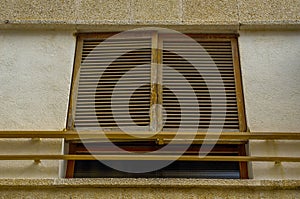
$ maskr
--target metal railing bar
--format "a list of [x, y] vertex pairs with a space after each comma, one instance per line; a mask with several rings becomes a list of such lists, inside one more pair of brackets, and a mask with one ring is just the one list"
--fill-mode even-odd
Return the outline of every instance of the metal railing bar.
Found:
[[184, 155], [180, 157], [172, 155], [0, 155], [0, 160], [146, 160], [150, 161], [157, 160], [168, 160], [191, 161], [225, 161], [246, 162], [253, 161], [274, 162], [300, 162], [300, 157], [275, 157], [253, 156], [198, 156]]
[[[193, 139], [210, 139], [233, 140], [271, 140], [275, 139], [282, 140], [300, 140], [300, 132], [237, 132], [232, 132], [212, 133], [200, 132], [196, 133], [186, 132], [182, 132], [178, 133], [174, 132], [162, 132], [155, 135], [151, 133], [143, 132], [134, 133], [134, 137], [125, 133], [118, 131], [117, 132], [111, 131], [107, 132], [103, 131], [82, 131], [78, 132], [69, 130], [71, 131], [0, 131], [0, 138], [64, 138], [68, 140], [89, 139], [100, 139], [104, 138], [113, 139], [135, 139], [141, 137], [148, 139], [146, 140], [169, 139], [173, 139], [176, 134], [176, 140], [177, 139], [184, 139], [193, 137]], [[149, 136], [146, 135], [149, 134]]]

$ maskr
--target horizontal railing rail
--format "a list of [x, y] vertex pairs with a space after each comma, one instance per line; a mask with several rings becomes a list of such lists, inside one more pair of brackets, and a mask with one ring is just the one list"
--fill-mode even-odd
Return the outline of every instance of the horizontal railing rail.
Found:
[[235, 161], [239, 162], [260, 161], [283, 162], [300, 162], [300, 157], [284, 157], [250, 156], [201, 156], [183, 155], [179, 157], [170, 155], [0, 155], [0, 160], [112, 160], [110, 161], [117, 160], [147, 160], [151, 161], [160, 160], [160, 161], [164, 160], [168, 161], [168, 160], [191, 161]]
[[141, 138], [157, 140], [158, 139], [173, 139], [176, 134], [176, 139], [184, 139], [188, 138], [193, 137], [193, 139], [211, 139], [234, 140], [234, 139], [243, 140], [300, 140], [300, 132], [292, 132], [294, 133], [286, 132], [229, 132], [215, 133], [197, 132], [199, 133], [183, 132], [178, 133], [172, 132], [164, 132], [153, 135], [153, 133], [142, 132], [140, 133], [133, 133], [134, 137], [128, 134], [120, 132], [115, 132], [111, 131], [107, 132], [103, 131], [75, 131], [69, 130], [71, 131], [0, 131], [0, 138], [64, 138], [68, 140], [89, 139], [100, 139], [104, 138], [113, 139], [126, 139]]

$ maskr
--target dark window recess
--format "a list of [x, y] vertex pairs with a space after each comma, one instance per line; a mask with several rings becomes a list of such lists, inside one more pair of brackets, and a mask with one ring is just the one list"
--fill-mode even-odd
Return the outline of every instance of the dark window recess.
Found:
[[[238, 162], [226, 162], [222, 161], [218, 162], [208, 161], [203, 162], [201, 161], [176, 161], [161, 169], [156, 171], [145, 173], [128, 173], [116, 170], [103, 164], [102, 162], [96, 160], [94, 161], [75, 161], [73, 178], [119, 178], [123, 177], [134, 178], [154, 178], [152, 177], [161, 178], [213, 178], [236, 179], [240, 179], [240, 166]], [[157, 150], [165, 146], [163, 145], [158, 145], [153, 142], [146, 141], [144, 142], [134, 142], [130, 143], [126, 142], [122, 143], [114, 143], [119, 147], [126, 151], [139, 153], [143, 153]], [[208, 155], [214, 156], [235, 156], [239, 155], [239, 149], [242, 145], [217, 144]], [[93, 154], [117, 154], [121, 152], [115, 152], [110, 149], [106, 143], [89, 143], [88, 148], [93, 150]], [[188, 148], [184, 155], [198, 155], [201, 145], [199, 144], [194, 144]], [[89, 154], [86, 148], [80, 143], [73, 143], [72, 148], [76, 148], [75, 154]], [[170, 154], [178, 152], [178, 149], [180, 149], [181, 145], [175, 145], [169, 150]], [[134, 161], [143, 164], [158, 164], [154, 161]], [[125, 161], [110, 161], [110, 164], [121, 164]]]
[[[129, 173], [123, 172], [113, 169], [98, 161], [76, 161], [74, 171], [74, 178], [131, 178], [210, 178], [239, 179], [240, 177], [239, 166], [239, 162], [214, 162], [180, 161], [176, 161], [172, 163], [168, 166], [162, 169], [156, 171], [145, 173]], [[155, 164], [155, 162], [148, 161], [149, 164]], [[121, 160], [116, 163], [120, 164]]]

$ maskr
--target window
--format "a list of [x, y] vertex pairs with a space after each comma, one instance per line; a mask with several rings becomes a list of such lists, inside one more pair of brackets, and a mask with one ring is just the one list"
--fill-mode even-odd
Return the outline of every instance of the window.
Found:
[[[77, 47], [68, 124], [68, 129], [95, 130], [99, 128], [107, 132], [125, 132], [131, 134], [131, 139], [108, 139], [120, 149], [129, 152], [145, 153], [159, 150], [171, 143], [173, 139], [166, 139], [162, 142], [150, 139], [146, 136], [136, 138], [135, 133], [141, 134], [166, 132], [173, 133], [176, 141], [169, 150], [163, 153], [180, 153], [182, 143], [187, 140], [176, 139], [175, 133], [216, 131], [235, 132], [246, 131], [237, 44], [237, 39], [235, 35], [213, 35], [189, 34], [194, 39], [180, 40], [177, 35], [166, 33], [160, 33], [156, 31], [144, 31], [140, 32], [132, 32], [105, 40], [116, 33], [90, 34], [82, 34], [78, 35]], [[187, 177], [220, 178], [247, 178], [247, 170], [246, 163], [240, 162], [220, 162], [176, 161], [157, 171], [136, 174], [118, 171], [98, 161], [68, 161], [67, 177]], [[245, 155], [245, 142], [206, 143], [202, 140], [193, 140], [182, 154], [188, 155], [198, 155], [199, 150], [210, 155]], [[69, 154], [116, 154], [120, 152], [111, 148], [107, 142], [90, 140], [84, 144], [77, 140], [70, 140], [69, 145]]]

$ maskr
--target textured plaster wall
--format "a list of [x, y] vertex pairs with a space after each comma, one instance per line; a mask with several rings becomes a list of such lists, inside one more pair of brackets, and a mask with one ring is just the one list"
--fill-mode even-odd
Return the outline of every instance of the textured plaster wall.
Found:
[[31, 31], [0, 31], [0, 102], [0, 130], [61, 130], [65, 128], [68, 99], [75, 48], [75, 37], [73, 37], [71, 32]]
[[160, 198], [215, 198], [275, 198], [299, 198], [299, 192], [300, 180], [241, 180], [219, 179], [193, 179], [171, 178], [166, 179], [160, 178], [90, 178], [88, 179], [76, 178], [74, 179], [0, 179], [0, 197], [5, 198], [24, 198], [25, 194], [27, 198], [154, 198], [152, 199]]
[[[75, 37], [72, 36], [72, 32], [50, 31], [0, 31], [0, 126], [0, 130], [63, 130], [66, 125], [66, 120], [69, 97], [71, 77], [74, 57], [75, 45]], [[37, 177], [41, 178], [54, 177], [58, 177], [59, 161], [43, 161], [39, 164], [36, 164], [32, 161], [0, 161], [0, 178], [11, 177], [27, 177], [32, 178]], [[23, 139], [15, 140], [0, 139], [0, 154], [62, 154], [62, 141], [58, 139], [45, 139], [39, 140]]]
[[228, 188], [220, 186], [219, 188], [212, 188], [208, 187], [198, 188], [193, 187], [189, 188], [171, 187], [173, 188], [165, 187], [159, 187], [151, 188], [147, 187], [125, 188], [117, 188], [113, 187], [105, 188], [87, 188], [89, 187], [81, 188], [44, 188], [40, 189], [34, 188], [10, 188], [0, 189], [1, 197], [4, 198], [25, 198], [41, 198], [46, 199], [77, 198], [102, 199], [113, 198], [144, 198], [155, 199], [159, 198], [168, 199], [197, 198], [209, 198], [213, 199], [218, 198], [249, 198], [253, 199], [270, 198], [289, 198], [293, 199], [299, 197], [299, 190], [278, 190], [270, 189], [264, 190], [256, 189], [258, 190], [238, 188]]
[[[300, 132], [300, 64], [300, 32], [276, 32], [240, 32], [240, 36], [239, 40], [241, 64], [247, 120], [248, 126], [252, 132]], [[300, 163], [286, 163], [278, 164], [262, 162], [253, 162], [253, 178], [258, 179], [300, 179]], [[261, 156], [300, 156], [300, 141], [250, 141], [250, 154]]]
[[245, 28], [254, 27], [263, 29], [270, 25], [277, 25], [283, 29], [294, 27], [300, 28], [300, 0], [286, 0], [282, 1], [274, 0], [222, 0], [141, 0], [64, 0], [66, 1], [56, 0], [49, 1], [41, 0], [30, 1], [28, 0], [0, 0], [1, 5], [0, 10], [0, 26], [11, 28], [19, 25], [38, 24], [59, 24], [64, 28], [68, 24], [79, 29], [84, 29], [91, 25], [98, 29], [103, 29], [103, 25], [111, 25], [116, 24], [125, 26], [130, 25], [195, 25], [194, 29], [205, 31], [211, 25], [214, 30], [219, 28], [237, 30], [239, 26]]

